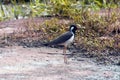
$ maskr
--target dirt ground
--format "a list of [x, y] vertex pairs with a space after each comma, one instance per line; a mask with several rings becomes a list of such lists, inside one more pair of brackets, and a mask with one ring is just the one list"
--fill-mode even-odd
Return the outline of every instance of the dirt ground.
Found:
[[[0, 41], [0, 80], [120, 80], [120, 66], [116, 65], [111, 65], [98, 64], [96, 63], [94, 58], [87, 58], [79, 56], [80, 57], [71, 56], [69, 55], [73, 53], [71, 51], [67, 51], [68, 63], [69, 64], [65, 64], [64, 61], [64, 56], [62, 52], [62, 47], [61, 49], [48, 47], [41, 47], [43, 46], [35, 47], [26, 47], [15, 45], [11, 45], [4, 47], [1, 46], [3, 42]], [[8, 34], [15, 32], [13, 31], [18, 31], [22, 29], [24, 32], [24, 28], [26, 20], [14, 20], [16, 21], [11, 21], [1, 22], [0, 25], [0, 36], [4, 35], [5, 33]], [[39, 22], [39, 24], [43, 22], [45, 20], [43, 19], [36, 19], [35, 22]], [[78, 52], [74, 54], [82, 54], [84, 53]]]
[[[65, 64], [63, 59], [62, 50], [60, 49], [44, 47], [36, 48], [25, 48], [18, 46], [10, 46], [12, 47], [0, 48], [0, 80], [120, 80], [120, 67], [115, 65], [98, 65], [95, 63], [89, 58], [79, 58], [79, 61], [74, 58], [75, 57], [68, 58], [68, 64]], [[71, 52], [67, 51], [68, 54], [71, 54], [69, 53]]]

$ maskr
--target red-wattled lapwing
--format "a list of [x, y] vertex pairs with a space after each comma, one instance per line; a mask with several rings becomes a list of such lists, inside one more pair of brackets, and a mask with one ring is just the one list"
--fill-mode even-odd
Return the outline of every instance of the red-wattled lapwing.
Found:
[[63, 54], [64, 52], [64, 62], [67, 63], [67, 58], [65, 54], [66, 54], [66, 50], [68, 45], [73, 42], [75, 35], [75, 33], [77, 29], [76, 25], [70, 25], [69, 31], [68, 31], [65, 33], [59, 36], [55, 39], [50, 42], [44, 44], [47, 46], [48, 45], [63, 45], [64, 47]]

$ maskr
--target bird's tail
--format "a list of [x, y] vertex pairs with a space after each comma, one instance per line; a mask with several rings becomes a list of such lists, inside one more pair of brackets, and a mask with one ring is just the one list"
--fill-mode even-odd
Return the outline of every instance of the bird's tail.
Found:
[[52, 40], [51, 42], [46, 43], [42, 44], [45, 46], [56, 45]]
[[48, 46], [50, 44], [48, 43], [43, 43], [44, 46]]

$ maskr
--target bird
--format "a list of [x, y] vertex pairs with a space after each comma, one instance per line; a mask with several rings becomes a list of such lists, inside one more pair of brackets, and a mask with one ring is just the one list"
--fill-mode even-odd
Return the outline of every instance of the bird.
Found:
[[77, 26], [73, 24], [71, 26], [70, 24], [69, 30], [66, 32], [62, 34], [56, 38], [49, 42], [44, 44], [45, 46], [52, 45], [63, 45], [64, 47], [63, 51], [64, 57], [64, 63], [67, 63], [66, 50], [68, 46], [72, 43], [75, 37], [76, 29], [77, 31]]

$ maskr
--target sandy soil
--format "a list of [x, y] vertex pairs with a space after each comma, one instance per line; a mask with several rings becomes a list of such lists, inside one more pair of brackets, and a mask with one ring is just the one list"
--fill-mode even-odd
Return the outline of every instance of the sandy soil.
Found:
[[[93, 62], [90, 58], [79, 58], [79, 61], [77, 61], [74, 57], [68, 58], [69, 64], [65, 64], [63, 59], [62, 50], [60, 49], [44, 47], [36, 48], [25, 48], [18, 46], [10, 46], [12, 47], [0, 48], [0, 80], [120, 80], [120, 67], [115, 65], [98, 65]], [[67, 51], [68, 54], [71, 54], [69, 53], [71, 52]]]

